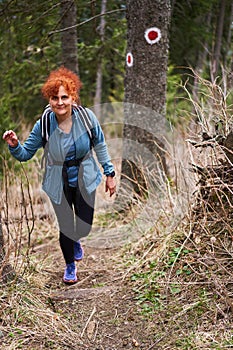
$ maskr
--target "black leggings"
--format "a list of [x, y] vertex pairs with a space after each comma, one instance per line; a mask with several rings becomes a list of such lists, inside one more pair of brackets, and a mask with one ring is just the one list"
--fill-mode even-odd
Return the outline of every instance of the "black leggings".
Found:
[[84, 193], [77, 188], [65, 186], [62, 196], [62, 200], [60, 206], [52, 202], [58, 222], [60, 233], [59, 241], [62, 252], [66, 263], [70, 263], [74, 261], [74, 242], [78, 241], [82, 237], [84, 237], [88, 235], [91, 229], [93, 220], [95, 199], [95, 191], [90, 194]]

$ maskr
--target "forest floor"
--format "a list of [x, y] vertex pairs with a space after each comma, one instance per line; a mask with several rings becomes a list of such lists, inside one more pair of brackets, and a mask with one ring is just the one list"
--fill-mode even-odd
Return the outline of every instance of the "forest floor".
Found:
[[[105, 350], [144, 349], [170, 350], [177, 349], [187, 350], [192, 349], [217, 350], [233, 348], [232, 333], [233, 320], [231, 308], [231, 289], [229, 299], [221, 290], [221, 284], [213, 286], [213, 281], [209, 281], [206, 273], [197, 278], [186, 270], [187, 261], [194, 262], [194, 253], [185, 248], [182, 257], [177, 263], [176, 272], [184, 269], [182, 273], [172, 274], [172, 265], [174, 269], [174, 246], [167, 254], [168, 258], [166, 265], [161, 256], [161, 263], [156, 266], [155, 258], [160, 248], [154, 233], [130, 242], [123, 241], [111, 247], [103, 242], [95, 232], [88, 238], [83, 240], [85, 255], [83, 261], [77, 262], [79, 282], [69, 287], [62, 282], [64, 263], [59, 247], [56, 226], [51, 222], [40, 220], [35, 223], [34, 234], [28, 261], [23, 263], [19, 270], [20, 263], [19, 259], [17, 277], [7, 284], [2, 285], [0, 295], [1, 310], [0, 325], [0, 349], [5, 350], [15, 349], [36, 350], [42, 349]], [[115, 236], [119, 238], [117, 226], [101, 233], [102, 238], [108, 235], [108, 231], [115, 232]], [[169, 275], [170, 282], [164, 277]], [[164, 237], [159, 240], [164, 242]]]
[[[65, 285], [62, 281], [64, 269], [64, 263], [57, 238], [57, 232], [50, 223], [52, 229], [48, 231], [48, 221], [34, 228], [38, 233], [33, 241], [28, 264], [27, 271], [19, 274], [17, 278], [3, 287], [1, 294], [1, 310], [0, 349], [76, 349], [104, 350], [123, 349], [152, 349], [157, 339], [157, 330], [149, 326], [148, 319], [143, 316], [137, 306], [133, 289], [127, 275], [128, 268], [124, 265], [122, 252], [122, 247], [99, 247], [92, 239], [84, 241], [83, 245], [85, 252], [84, 260], [77, 262], [78, 274], [78, 283], [71, 286]], [[43, 238], [40, 232], [47, 231]]]
[[[126, 271], [121, 263], [121, 249], [112, 248], [102, 249], [98, 247], [88, 247], [88, 245], [84, 245], [85, 253], [85, 257], [82, 262], [77, 263], [79, 282], [73, 286], [67, 287], [61, 282], [63, 273], [63, 262], [61, 258], [54, 261], [54, 270], [50, 272], [50, 278], [46, 283], [48, 290], [48, 295], [51, 300], [51, 305], [54, 311], [71, 318], [69, 324], [72, 331], [77, 333], [77, 339], [80, 338], [79, 343], [73, 344], [73, 349], [103, 349], [107, 350], [120, 349], [132, 349], [136, 347], [143, 349], [149, 349], [154, 342], [156, 337], [156, 331], [155, 333], [148, 329], [146, 319], [141, 315], [137, 307], [132, 289], [132, 285], [124, 277]], [[50, 252], [54, 250], [49, 247]]]
[[[101, 210], [97, 209], [93, 229], [90, 235], [82, 241], [85, 252], [84, 259], [77, 263], [79, 282], [69, 287], [63, 283], [64, 261], [59, 247], [57, 226], [54, 217], [42, 216], [49, 211], [44, 203], [40, 209], [40, 201], [33, 200], [35, 217], [34, 227], [31, 237], [30, 251], [27, 250], [28, 230], [32, 224], [24, 219], [24, 225], [15, 217], [20, 205], [12, 206], [9, 220], [13, 222], [7, 227], [3, 226], [4, 231], [9, 231], [14, 244], [9, 244], [9, 254], [7, 258], [15, 272], [14, 278], [0, 285], [0, 350], [22, 349], [27, 350], [51, 349], [62, 350], [122, 350], [126, 349], [157, 350], [221, 350], [233, 348], [233, 330], [232, 238], [221, 232], [215, 239], [204, 231], [197, 231], [196, 237], [190, 235], [189, 224], [185, 225], [186, 218], [182, 213], [176, 217], [171, 213], [170, 209], [161, 208], [161, 198], [153, 198], [140, 206], [140, 202], [125, 216], [118, 216], [111, 209], [111, 201], [104, 204], [103, 195], [99, 199]], [[16, 190], [8, 195], [13, 198]]]

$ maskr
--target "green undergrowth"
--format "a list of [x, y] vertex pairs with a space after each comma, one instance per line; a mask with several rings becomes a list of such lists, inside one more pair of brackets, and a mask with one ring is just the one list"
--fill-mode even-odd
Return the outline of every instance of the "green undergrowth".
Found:
[[99, 226], [103, 228], [105, 228], [111, 226], [115, 227], [121, 218], [120, 214], [116, 212], [110, 212], [106, 213], [98, 213], [94, 218], [94, 224]]
[[[142, 238], [140, 242], [128, 245], [124, 251], [124, 264], [128, 267], [127, 281], [132, 287], [135, 302], [142, 317], [146, 319], [152, 332], [159, 334], [158, 349], [226, 349], [233, 348], [233, 333], [232, 328], [233, 320], [231, 307], [224, 296], [216, 289], [224, 280], [224, 274], [219, 274], [219, 270], [215, 275], [210, 273], [209, 269], [200, 266], [197, 256], [197, 250], [191, 239], [187, 240], [186, 232], [173, 234], [165, 247], [161, 250], [160, 245], [161, 238], [152, 233]], [[146, 251], [150, 252], [145, 256]]]

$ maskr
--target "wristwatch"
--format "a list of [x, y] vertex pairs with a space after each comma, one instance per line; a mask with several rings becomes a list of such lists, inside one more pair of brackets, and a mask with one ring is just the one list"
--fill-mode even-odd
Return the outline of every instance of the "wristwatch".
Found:
[[105, 175], [108, 177], [114, 177], [115, 175], [115, 171], [110, 172], [112, 173]]

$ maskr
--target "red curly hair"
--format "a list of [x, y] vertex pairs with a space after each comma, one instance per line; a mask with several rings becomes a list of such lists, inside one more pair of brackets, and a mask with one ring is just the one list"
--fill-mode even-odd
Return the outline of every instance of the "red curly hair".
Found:
[[57, 95], [59, 90], [60, 86], [63, 86], [69, 95], [71, 95], [75, 102], [79, 103], [79, 91], [82, 86], [82, 84], [78, 76], [73, 72], [62, 66], [56, 70], [51, 71], [51, 72], [48, 77], [41, 90], [44, 97], [48, 100], [53, 96]]

